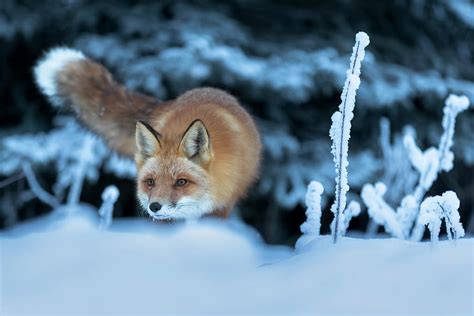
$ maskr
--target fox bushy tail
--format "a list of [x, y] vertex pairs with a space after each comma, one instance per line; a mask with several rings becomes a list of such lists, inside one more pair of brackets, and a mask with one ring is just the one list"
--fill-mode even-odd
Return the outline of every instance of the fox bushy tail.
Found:
[[35, 67], [34, 74], [37, 85], [55, 107], [70, 107], [85, 125], [94, 132], [103, 137], [111, 148], [126, 156], [133, 156], [135, 148], [135, 125], [137, 121], [146, 120], [157, 105], [157, 101], [153, 98], [137, 93], [126, 90], [125, 87], [116, 82], [108, 70], [101, 65], [87, 58], [79, 51], [68, 48], [54, 48], [45, 54]]

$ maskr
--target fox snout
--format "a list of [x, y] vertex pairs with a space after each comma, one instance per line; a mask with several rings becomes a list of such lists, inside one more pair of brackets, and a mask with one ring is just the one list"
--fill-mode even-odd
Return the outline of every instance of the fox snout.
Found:
[[162, 206], [161, 204], [157, 202], [154, 202], [149, 205], [149, 209], [153, 212], [159, 212], [157, 211], [161, 210]]

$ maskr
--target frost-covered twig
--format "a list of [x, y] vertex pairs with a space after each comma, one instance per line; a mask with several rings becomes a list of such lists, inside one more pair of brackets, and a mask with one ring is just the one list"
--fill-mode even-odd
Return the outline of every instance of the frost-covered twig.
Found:
[[300, 227], [302, 233], [304, 234], [318, 236], [320, 233], [320, 228], [321, 224], [320, 220], [321, 216], [321, 194], [323, 193], [324, 189], [320, 182], [313, 181], [309, 184], [306, 196], [306, 203], [307, 207], [306, 214], [307, 219]]
[[347, 72], [347, 76], [341, 96], [341, 102], [339, 108], [332, 116], [332, 124], [330, 130], [330, 136], [332, 140], [332, 153], [334, 156], [334, 160], [336, 171], [336, 177], [335, 200], [330, 210], [334, 213], [334, 220], [331, 225], [334, 243], [337, 241], [337, 237], [341, 232], [339, 221], [342, 215], [346, 205], [346, 194], [349, 189], [347, 181], [348, 151], [348, 144], [350, 136], [351, 121], [353, 117], [353, 112], [355, 105], [356, 92], [360, 84], [360, 73], [361, 63], [365, 55], [365, 47], [367, 47], [370, 41], [368, 35], [362, 31], [356, 34], [356, 41], [350, 61], [350, 68]]
[[[413, 193], [406, 195], [402, 200], [400, 205], [395, 213], [391, 207], [384, 200], [381, 194], [377, 194], [373, 186], [369, 185], [364, 186], [362, 197], [369, 210], [369, 215], [377, 217], [376, 223], [385, 223], [385, 227], [388, 232], [392, 233], [395, 237], [419, 241], [423, 237], [424, 229], [424, 225], [420, 223], [420, 205], [427, 191], [429, 190], [441, 171], [448, 171], [452, 169], [454, 155], [450, 150], [453, 143], [455, 121], [457, 114], [465, 110], [469, 107], [469, 100], [464, 96], [458, 96], [450, 94], [445, 103], [443, 121], [443, 132], [438, 148], [431, 147], [424, 151], [417, 146], [414, 137], [412, 133], [405, 134], [403, 141], [409, 160], [414, 168], [419, 174], [418, 182]], [[436, 223], [434, 220], [431, 226], [436, 229]], [[371, 200], [368, 195], [374, 197], [375, 201]]]
[[11, 184], [25, 177], [25, 175], [21, 172], [19, 173], [12, 175], [14, 176], [8, 177], [8, 178], [1, 181], [0, 182], [0, 188], [2, 188]]
[[112, 224], [113, 211], [114, 205], [118, 198], [120, 194], [118, 188], [114, 185], [108, 185], [104, 190], [101, 196], [103, 201], [103, 202], [99, 210], [100, 222], [100, 228], [103, 230], [107, 229]]
[[56, 198], [56, 197], [50, 194], [41, 187], [35, 176], [30, 164], [27, 162], [22, 162], [22, 168], [23, 172], [32, 191], [41, 201], [49, 205], [54, 209], [60, 206], [60, 202]]
[[453, 162], [454, 154], [450, 150], [453, 144], [453, 140], [456, 117], [459, 113], [465, 110], [469, 107], [469, 99], [465, 96], [458, 96], [451, 93], [445, 101], [445, 106], [443, 110], [444, 114], [442, 124], [444, 132], [443, 132], [438, 149], [439, 155], [439, 173], [441, 170], [447, 172], [451, 170], [453, 166]]
[[[454, 131], [456, 116], [460, 113], [468, 108], [470, 104], [469, 99], [465, 96], [458, 96], [451, 93], [446, 100], [443, 110], [443, 133], [440, 140], [440, 143], [437, 149], [432, 147], [426, 150], [422, 155], [422, 159], [417, 156], [417, 161], [411, 160], [416, 169], [420, 170], [420, 176], [419, 183], [416, 188], [414, 195], [417, 204], [419, 206], [424, 196], [438, 176], [442, 171], [450, 171], [453, 166], [454, 155], [450, 150], [453, 144]], [[422, 239], [424, 231], [424, 225], [417, 223], [414, 226], [410, 239], [417, 241]], [[419, 211], [416, 215], [419, 215]]]
[[419, 203], [417, 201], [414, 195], [406, 195], [402, 200], [400, 205], [397, 209], [397, 219], [401, 227], [405, 239], [409, 238], [411, 230], [418, 214]]
[[307, 219], [300, 227], [302, 234], [297, 241], [295, 245], [295, 249], [297, 252], [302, 249], [310, 242], [316, 238], [320, 235], [321, 219], [321, 196], [324, 190], [324, 189], [321, 183], [317, 181], [311, 181], [307, 188], [306, 195], [306, 206], [307, 204], [306, 215]]
[[460, 216], [458, 211], [460, 203], [454, 191], [447, 191], [440, 196], [429, 197], [424, 200], [420, 208], [420, 215], [418, 219], [418, 224], [423, 225], [427, 225], [431, 233], [431, 240], [434, 244], [438, 241], [439, 237], [441, 222], [443, 218], [446, 223], [446, 227], [448, 238], [449, 240], [456, 239], [463, 237], [465, 233], [462, 225], [460, 221]]
[[343, 220], [341, 220], [341, 226], [340, 231], [341, 229], [341, 233], [343, 236], [346, 232], [349, 226], [350, 222], [353, 217], [357, 217], [360, 213], [361, 212], [361, 208], [359, 203], [355, 201], [351, 201], [348, 206], [343, 212], [344, 216], [343, 215]]
[[383, 183], [379, 182], [374, 186], [370, 184], [365, 184], [362, 189], [361, 197], [368, 209], [368, 213], [371, 218], [378, 224], [384, 226], [386, 231], [390, 233], [396, 237], [402, 239], [404, 238], [403, 231], [400, 225], [394, 210], [386, 203], [383, 197], [387, 189]]
[[408, 134], [404, 138], [404, 143], [407, 150], [409, 159], [414, 167], [420, 174], [418, 183], [413, 194], [418, 204], [420, 203], [426, 193], [437, 178], [439, 162], [439, 155], [437, 149], [432, 146], [423, 152], [416, 144], [412, 135]]
[[87, 134], [84, 139], [82, 147], [77, 158], [77, 166], [75, 166], [75, 174], [68, 196], [67, 205], [73, 205], [79, 202], [83, 184], [86, 173], [90, 167], [90, 162], [94, 160], [94, 155], [93, 148], [95, 143], [95, 139], [91, 134]]

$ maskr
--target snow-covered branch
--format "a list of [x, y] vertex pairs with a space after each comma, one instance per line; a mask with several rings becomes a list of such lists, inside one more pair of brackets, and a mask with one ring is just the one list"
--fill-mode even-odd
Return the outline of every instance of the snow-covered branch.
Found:
[[374, 186], [368, 183], [362, 188], [361, 197], [364, 203], [367, 207], [369, 216], [378, 224], [384, 226], [386, 231], [398, 238], [404, 239], [403, 231], [397, 219], [395, 211], [384, 201], [383, 196], [387, 189], [383, 183], [379, 182]]
[[60, 203], [56, 197], [52, 195], [42, 188], [36, 178], [36, 177], [29, 162], [24, 162], [22, 165], [22, 169], [27, 181], [30, 186], [31, 190], [36, 196], [40, 200], [54, 209], [60, 206]]
[[355, 105], [356, 92], [360, 84], [360, 75], [361, 63], [365, 55], [365, 47], [367, 47], [370, 41], [368, 35], [362, 31], [356, 34], [356, 41], [350, 61], [350, 67], [347, 72], [346, 80], [344, 86], [341, 96], [341, 102], [339, 108], [332, 116], [332, 124], [330, 130], [330, 136], [332, 140], [332, 150], [336, 171], [336, 177], [335, 200], [330, 210], [334, 213], [334, 220], [331, 225], [334, 243], [337, 241], [337, 236], [341, 234], [340, 219], [346, 206], [346, 194], [349, 189], [347, 178], [348, 156], [348, 144], [350, 136], [351, 122], [354, 115], [353, 112]]
[[420, 208], [420, 215], [418, 219], [418, 224], [423, 225], [427, 225], [431, 233], [431, 242], [436, 243], [439, 239], [439, 237], [441, 222], [444, 219], [446, 223], [446, 227], [448, 238], [449, 240], [462, 238], [465, 233], [462, 225], [460, 221], [460, 216], [458, 211], [460, 204], [460, 202], [455, 192], [451, 191], [447, 191], [440, 196], [429, 197], [424, 200]]
[[300, 226], [301, 232], [304, 234], [300, 236], [295, 245], [295, 250], [298, 251], [310, 242], [320, 235], [321, 219], [321, 196], [324, 190], [323, 186], [320, 182], [316, 181], [311, 181], [307, 188], [306, 197], [306, 206], [307, 204], [306, 214], [307, 220]]
[[83, 144], [76, 159], [75, 174], [72, 180], [71, 186], [68, 197], [67, 204], [72, 205], [76, 204], [79, 202], [83, 184], [86, 173], [92, 166], [97, 159], [93, 150], [95, 142], [95, 137], [88, 133], [83, 140]]
[[[443, 110], [443, 122], [442, 120], [443, 131], [438, 148], [431, 147], [422, 154], [422, 158], [416, 162], [411, 158], [412, 163], [420, 173], [419, 182], [415, 190], [414, 195], [418, 207], [426, 193], [442, 171], [448, 171], [452, 169], [453, 165], [454, 154], [450, 150], [453, 144], [454, 131], [456, 116], [461, 112], [467, 109], [470, 104], [469, 99], [465, 96], [458, 96], [451, 93], [446, 100]], [[424, 231], [424, 225], [417, 223], [414, 226], [410, 239], [417, 241], [422, 239]], [[420, 210], [417, 206], [417, 211]], [[419, 212], [416, 214], [419, 216]]]
[[443, 110], [444, 114], [442, 124], [444, 130], [440, 142], [438, 149], [439, 155], [439, 172], [444, 171], [448, 172], [452, 169], [453, 165], [454, 154], [450, 150], [453, 144], [453, 138], [455, 129], [455, 125], [456, 117], [459, 113], [467, 109], [470, 103], [468, 98], [465, 96], [458, 96], [451, 93], [445, 101], [445, 106]]
[[307, 207], [306, 214], [307, 220], [300, 226], [302, 234], [312, 235], [316, 236], [320, 234], [320, 228], [321, 224], [320, 220], [321, 216], [321, 196], [324, 190], [322, 184], [316, 181], [313, 181], [309, 184], [306, 196], [306, 203]]
[[361, 211], [361, 207], [359, 203], [355, 201], [351, 201], [343, 213], [343, 217], [339, 220], [341, 220], [340, 226], [341, 233], [343, 236], [346, 232], [349, 226], [350, 222], [353, 217], [357, 217], [360, 213]]
[[407, 194], [402, 200], [400, 205], [395, 213], [388, 203], [384, 202], [383, 195], [386, 190], [386, 186], [378, 187], [384, 189], [379, 192], [372, 186], [367, 184], [362, 191], [362, 197], [369, 210], [369, 214], [376, 222], [380, 224], [384, 223], [385, 229], [396, 237], [401, 238], [419, 241], [423, 237], [424, 229], [424, 223], [429, 223], [432, 234], [436, 229], [438, 222], [434, 218], [429, 211], [425, 211], [420, 222], [420, 205], [426, 193], [431, 187], [440, 172], [452, 170], [454, 154], [450, 150], [453, 144], [454, 129], [456, 116], [469, 107], [469, 99], [465, 96], [458, 96], [451, 94], [446, 100], [444, 109], [443, 124], [443, 131], [438, 148], [432, 147], [422, 151], [416, 144], [413, 134], [409, 133], [405, 134], [403, 141], [406, 150], [408, 154], [408, 158], [414, 168], [419, 174], [418, 182], [413, 193]]
[[112, 223], [113, 211], [114, 205], [118, 198], [120, 194], [118, 188], [114, 185], [108, 185], [104, 190], [101, 196], [103, 201], [101, 206], [99, 210], [100, 222], [100, 228], [105, 231]]

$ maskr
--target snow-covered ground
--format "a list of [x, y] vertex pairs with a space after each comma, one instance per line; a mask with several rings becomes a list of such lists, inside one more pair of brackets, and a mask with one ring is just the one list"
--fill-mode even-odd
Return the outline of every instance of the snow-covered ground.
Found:
[[1, 280], [0, 315], [66, 315], [73, 314], [90, 315], [189, 314], [234, 314], [389, 315], [473, 315], [473, 254], [474, 238], [464, 238], [453, 242], [441, 241], [433, 246], [428, 242], [412, 242], [393, 239], [359, 239], [342, 237], [335, 246], [330, 236], [322, 236], [298, 248], [296, 252], [289, 248], [264, 245], [254, 230], [236, 221], [206, 220], [178, 225], [158, 224], [143, 220], [116, 220], [109, 231], [100, 231], [93, 217], [77, 216], [61, 219], [50, 216], [18, 227], [0, 234], [1, 256]]

